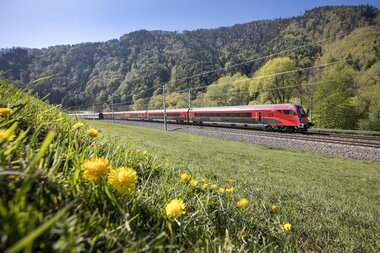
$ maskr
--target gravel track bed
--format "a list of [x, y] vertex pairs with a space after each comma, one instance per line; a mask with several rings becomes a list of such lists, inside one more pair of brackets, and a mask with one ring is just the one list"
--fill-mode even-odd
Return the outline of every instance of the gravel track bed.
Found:
[[[290, 135], [288, 139], [286, 136], [291, 134], [273, 133], [269, 133], [261, 131], [257, 131], [242, 129], [220, 128], [216, 127], [188, 125], [168, 124], [168, 130], [205, 136], [221, 139], [250, 143], [269, 147], [289, 149], [315, 153], [332, 156], [355, 159], [376, 161], [380, 162], [380, 148], [370, 147], [355, 146], [347, 144], [331, 143], [326, 143], [326, 141], [321, 141], [310, 139], [293, 139]], [[116, 119], [115, 123], [159, 129], [163, 130], [163, 124], [161, 123], [144, 122], [136, 121], [117, 121]], [[335, 140], [333, 136], [331, 140]]]

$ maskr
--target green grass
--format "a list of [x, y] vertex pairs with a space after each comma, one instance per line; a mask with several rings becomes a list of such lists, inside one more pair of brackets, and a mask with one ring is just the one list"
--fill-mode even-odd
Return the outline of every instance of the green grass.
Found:
[[[176, 167], [186, 170], [199, 177], [204, 176], [224, 181], [230, 178], [236, 178], [238, 191], [241, 195], [248, 196], [253, 200], [254, 209], [269, 208], [269, 203], [278, 203], [282, 211], [281, 218], [293, 224], [294, 229], [302, 250], [309, 248], [319, 251], [377, 251], [380, 247], [378, 237], [380, 233], [380, 212], [378, 208], [380, 204], [380, 164], [375, 162], [361, 161], [328, 157], [313, 154], [261, 147], [243, 143], [227, 141], [174, 132], [168, 132], [124, 125], [116, 125], [103, 122], [89, 122], [121, 142], [125, 142], [133, 146], [145, 149], [158, 156], [174, 162]], [[256, 193], [256, 188], [263, 189], [260, 193]], [[258, 194], [261, 198], [256, 202]], [[266, 206], [261, 206], [263, 200]]]
[[[0, 248], [0, 252], [138, 252], [304, 252], [308, 250], [328, 252], [377, 252], [380, 248], [378, 240], [379, 228], [379, 163], [350, 161], [307, 154], [258, 147], [241, 143], [216, 140], [203, 137], [88, 121], [82, 128], [75, 130], [71, 127], [79, 120], [67, 116], [56, 107], [47, 105], [37, 99], [14, 89], [4, 81], [0, 81], [0, 108], [6, 107], [12, 109], [9, 116], [0, 116]], [[82, 165], [96, 156], [109, 159], [113, 169], [127, 167], [136, 171], [138, 178], [136, 189], [123, 195], [109, 182], [110, 176], [105, 175], [95, 182], [86, 178]], [[222, 194], [210, 189], [203, 191], [199, 185], [194, 187], [179, 180], [182, 172], [186, 172], [196, 179], [207, 178], [209, 183], [226, 188], [235, 187], [236, 192]], [[186, 205], [185, 213], [176, 219], [169, 218], [166, 213], [165, 205], [175, 198], [183, 199]], [[101, 134], [94, 138], [88, 137], [87, 130], [92, 126], [101, 129]], [[249, 205], [245, 210], [237, 207], [236, 202], [243, 197], [249, 199]], [[291, 231], [285, 231], [282, 226], [287, 223], [293, 224]], [[127, 184], [124, 176], [119, 178], [121, 184]], [[271, 211], [272, 204], [279, 206], [277, 211]], [[227, 182], [230, 178], [238, 180], [234, 183]]]

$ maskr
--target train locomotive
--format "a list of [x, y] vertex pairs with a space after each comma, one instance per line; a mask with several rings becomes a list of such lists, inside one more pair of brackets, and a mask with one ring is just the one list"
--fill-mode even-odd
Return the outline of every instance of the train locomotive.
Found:
[[[208, 125], [258, 129], [271, 130], [277, 130], [289, 132], [300, 131], [305, 131], [313, 125], [308, 119], [301, 105], [297, 104], [268, 104], [266, 105], [228, 106], [222, 107], [189, 108], [179, 109], [170, 109], [166, 110], [166, 118], [167, 122], [186, 124]], [[151, 121], [155, 121], [164, 122], [164, 110], [144, 110], [142, 111], [103, 112], [97, 114], [93, 113], [87, 114], [78, 114], [79, 117], [90, 119], [103, 119]]]

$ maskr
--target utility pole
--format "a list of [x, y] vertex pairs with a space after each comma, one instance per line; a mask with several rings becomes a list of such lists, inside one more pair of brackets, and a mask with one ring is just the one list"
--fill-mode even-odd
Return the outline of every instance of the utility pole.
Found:
[[191, 104], [191, 89], [189, 89], [189, 103], [188, 101], [189, 105], [189, 107], [190, 109], [192, 105]]
[[167, 131], [167, 121], [166, 106], [166, 100], [165, 87], [165, 83], [163, 86], [163, 100], [164, 116], [164, 130]]
[[114, 124], [114, 104], [113, 95], [111, 98], [112, 107], [111, 105], [112, 109], [112, 121]]

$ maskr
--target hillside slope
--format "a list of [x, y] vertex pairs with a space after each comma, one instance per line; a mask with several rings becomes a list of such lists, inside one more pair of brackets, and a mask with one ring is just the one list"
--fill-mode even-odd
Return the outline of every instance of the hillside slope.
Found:
[[[42, 96], [50, 94], [49, 101], [66, 107], [91, 103], [106, 102], [111, 94], [119, 97], [121, 102], [128, 102], [162, 93], [160, 84], [171, 81], [168, 87], [169, 92], [194, 87], [209, 85], [224, 75], [238, 72], [249, 76], [266, 61], [255, 61], [244, 65], [234, 66], [236, 64], [317, 40], [325, 39], [338, 34], [350, 32], [357, 28], [377, 23], [376, 8], [368, 6], [338, 7], [321, 7], [308, 11], [302, 16], [284, 19], [266, 20], [215, 29], [203, 29], [181, 33], [160, 31], [137, 31], [124, 35], [120, 38], [101, 43], [85, 43], [74, 45], [66, 45], [50, 47], [46, 49], [26, 49], [16, 48], [2, 51], [0, 55], [0, 69], [3, 73], [3, 77], [14, 80], [18, 87], [24, 87], [40, 77], [51, 76], [44, 83], [33, 88]], [[311, 66], [321, 54], [321, 46], [317, 44], [312, 46], [288, 53], [297, 63], [299, 67]], [[182, 80], [186, 77], [221, 68], [225, 70]]]

